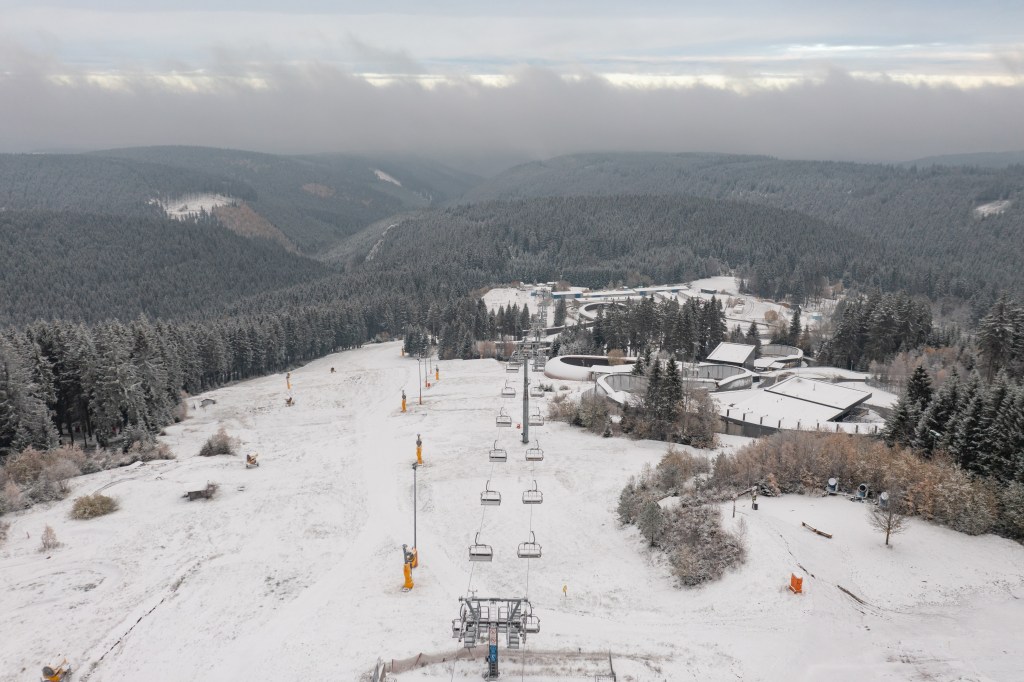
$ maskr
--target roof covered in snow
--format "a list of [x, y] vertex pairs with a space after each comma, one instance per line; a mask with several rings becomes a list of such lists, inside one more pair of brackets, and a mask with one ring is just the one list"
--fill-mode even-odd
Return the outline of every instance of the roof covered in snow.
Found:
[[705, 358], [709, 362], [717, 362], [741, 364], [746, 363], [755, 351], [755, 346], [751, 345], [722, 342]]
[[845, 411], [871, 397], [871, 393], [866, 391], [847, 387], [832, 383], [818, 381], [798, 376], [794, 376], [766, 389], [767, 392], [790, 397], [839, 410]]

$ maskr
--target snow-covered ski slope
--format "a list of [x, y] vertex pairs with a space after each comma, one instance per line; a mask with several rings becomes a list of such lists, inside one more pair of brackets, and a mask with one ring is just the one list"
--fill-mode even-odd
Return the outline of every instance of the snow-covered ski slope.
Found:
[[[78, 681], [357, 680], [378, 659], [405, 659], [421, 653], [449, 660], [395, 675], [400, 680], [479, 679], [483, 650], [451, 667], [458, 643], [450, 638], [450, 622], [471, 582], [467, 549], [483, 518], [482, 541], [494, 546], [494, 563], [474, 565], [471, 587], [481, 596], [525, 595], [527, 562], [514, 556], [517, 544], [527, 539], [531, 510], [519, 498], [536, 477], [545, 502], [533, 508], [532, 526], [544, 556], [529, 563], [529, 595], [541, 620], [541, 632], [527, 640], [527, 651], [540, 654], [523, 669], [507, 657], [504, 678], [536, 680], [593, 679], [609, 649], [620, 680], [1015, 680], [1024, 666], [1019, 634], [1024, 620], [1024, 547], [992, 536], [973, 538], [917, 521], [887, 549], [865, 520], [863, 506], [837, 498], [761, 498], [757, 513], [741, 500], [737, 519], [745, 528], [749, 562], [717, 583], [695, 590], [676, 590], [663, 563], [644, 549], [635, 529], [619, 529], [613, 511], [625, 479], [664, 453], [663, 443], [598, 438], [558, 423], [530, 429], [546, 453], [543, 463], [527, 464], [516, 428], [497, 431], [493, 420], [501, 404], [519, 422], [522, 396], [503, 403], [498, 391], [510, 375], [495, 361], [442, 362], [441, 381], [424, 391], [424, 406], [416, 405], [417, 366], [393, 342], [331, 356], [292, 372], [295, 407], [284, 407], [285, 377], [273, 376], [214, 391], [217, 404], [197, 411], [165, 437], [179, 458], [74, 479], [74, 494], [63, 502], [4, 517], [13, 524], [0, 558], [0, 681], [36, 679], [41, 666], [64, 654], [76, 665]], [[412, 543], [412, 470], [417, 432], [423, 435], [426, 467], [418, 471], [420, 562], [412, 592], [402, 593], [401, 543]], [[245, 470], [242, 457], [194, 458], [202, 442], [222, 424], [242, 441], [241, 452], [260, 451], [260, 468]], [[72, 498], [104, 487], [122, 503], [120, 512], [90, 522], [67, 519]], [[210, 480], [222, 486], [214, 500], [187, 502], [180, 495]], [[52, 525], [65, 546], [46, 555], [36, 551], [44, 524]], [[480, 507], [479, 496], [488, 477], [504, 497], [501, 507]], [[490, 465], [486, 453], [496, 437], [509, 453], [508, 463]], [[805, 572], [803, 596], [785, 592], [791, 570]], [[801, 520], [836, 536], [829, 541], [800, 527]], [[410, 412], [399, 412], [402, 387], [410, 396]]]

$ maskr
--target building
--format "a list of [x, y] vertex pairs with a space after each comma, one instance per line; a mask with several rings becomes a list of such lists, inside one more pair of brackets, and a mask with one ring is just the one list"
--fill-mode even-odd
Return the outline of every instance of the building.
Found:
[[756, 351], [756, 347], [752, 345], [722, 342], [706, 357], [706, 362], [731, 365], [753, 370]]

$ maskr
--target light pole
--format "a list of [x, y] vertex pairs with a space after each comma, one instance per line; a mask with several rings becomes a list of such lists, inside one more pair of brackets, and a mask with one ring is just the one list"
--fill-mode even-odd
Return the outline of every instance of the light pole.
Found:
[[422, 392], [423, 380], [421, 376], [421, 370], [423, 359], [419, 357], [417, 358], [418, 366], [418, 379], [419, 395], [418, 404], [422, 405]]
[[414, 503], [413, 507], [414, 515], [414, 537], [413, 550], [414, 556], [413, 563], [414, 567], [418, 566], [418, 553], [417, 530], [417, 472], [419, 465], [417, 462], [413, 462], [412, 466], [414, 477], [414, 486], [413, 490], [414, 494]]

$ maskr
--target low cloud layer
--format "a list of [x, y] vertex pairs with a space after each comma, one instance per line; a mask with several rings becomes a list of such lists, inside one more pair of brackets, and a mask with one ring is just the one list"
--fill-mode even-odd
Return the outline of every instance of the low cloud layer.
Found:
[[9, 47], [0, 59], [0, 122], [0, 151], [85, 149], [164, 144], [193, 144], [276, 152], [397, 152], [450, 157], [500, 155], [539, 158], [581, 151], [651, 150], [762, 153], [791, 158], [895, 161], [948, 152], [1024, 150], [1024, 84], [969, 87], [911, 85], [890, 80], [857, 78], [837, 69], [783, 89], [758, 87], [624, 87], [583, 71], [569, 78], [545, 69], [521, 68], [498, 87], [470, 78], [403, 79], [379, 86], [332, 65], [267, 65], [223, 55], [214, 72], [172, 67], [162, 72], [121, 70], [116, 76], [95, 74]]

